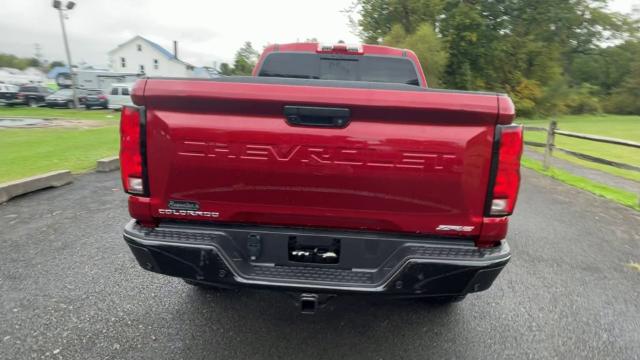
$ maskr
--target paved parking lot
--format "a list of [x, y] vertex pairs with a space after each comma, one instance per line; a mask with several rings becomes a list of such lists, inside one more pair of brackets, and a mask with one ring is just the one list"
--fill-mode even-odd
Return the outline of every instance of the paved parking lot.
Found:
[[178, 280], [140, 270], [119, 234], [129, 216], [117, 173], [91, 174], [78, 177], [73, 185], [31, 194], [0, 206], [0, 359], [206, 359], [291, 358], [302, 359], [395, 359], [399, 358], [488, 359], [563, 358], [572, 359], [640, 359], [640, 273], [625, 264], [640, 261], [640, 217], [638, 213], [525, 170], [524, 181], [519, 205], [510, 230], [510, 242], [515, 256], [489, 292], [470, 295], [464, 302], [450, 306], [427, 305], [418, 301], [387, 301], [358, 297], [340, 297], [332, 300], [326, 309], [314, 316], [299, 315], [286, 294], [251, 290], [208, 292], [195, 289]]

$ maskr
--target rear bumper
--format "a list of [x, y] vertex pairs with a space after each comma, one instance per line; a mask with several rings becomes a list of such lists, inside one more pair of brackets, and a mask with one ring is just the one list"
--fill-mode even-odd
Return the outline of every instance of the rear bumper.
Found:
[[[150, 229], [144, 228], [131, 221], [124, 228], [124, 238], [138, 262], [145, 269], [162, 274], [230, 287], [245, 286], [320, 293], [367, 293], [400, 296], [429, 296], [458, 295], [487, 290], [510, 259], [510, 251], [506, 241], [497, 247], [486, 249], [477, 248], [469, 241], [429, 239], [372, 233], [344, 232], [268, 227], [245, 227], [173, 224], [164, 224], [157, 228]], [[339, 264], [309, 264], [289, 261], [287, 244], [292, 237], [310, 240], [327, 238], [340, 239], [342, 246]], [[247, 246], [248, 235], [261, 237], [262, 241], [260, 254], [256, 260], [250, 262]]]

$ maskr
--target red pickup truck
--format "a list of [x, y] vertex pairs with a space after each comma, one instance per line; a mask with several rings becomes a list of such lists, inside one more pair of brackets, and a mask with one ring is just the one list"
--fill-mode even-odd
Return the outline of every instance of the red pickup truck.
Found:
[[124, 228], [124, 239], [143, 269], [180, 278], [193, 285], [222, 288], [244, 286], [284, 290], [296, 294], [303, 312], [311, 312], [331, 294], [361, 293], [455, 301], [488, 288], [511, 257], [505, 238], [509, 219], [516, 202], [520, 179], [519, 163], [522, 150], [522, 127], [511, 124], [516, 114], [511, 100], [505, 94], [429, 89], [417, 58], [412, 51], [381, 46], [324, 45], [312, 43], [269, 45], [261, 56], [252, 76], [208, 79], [145, 78], [135, 84], [132, 96], [135, 107], [124, 107], [121, 120], [121, 173], [132, 219]]

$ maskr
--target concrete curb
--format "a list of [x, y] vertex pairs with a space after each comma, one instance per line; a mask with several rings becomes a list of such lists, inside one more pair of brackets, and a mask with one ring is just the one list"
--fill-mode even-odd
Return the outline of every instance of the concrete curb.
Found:
[[115, 156], [116, 157], [110, 157], [97, 160], [97, 166], [96, 171], [99, 172], [107, 172], [117, 170], [121, 167], [120, 166], [119, 157]]
[[42, 189], [50, 187], [57, 187], [65, 185], [72, 182], [73, 180], [70, 170], [60, 170], [14, 181], [0, 184], [0, 204], [3, 203], [16, 196]]

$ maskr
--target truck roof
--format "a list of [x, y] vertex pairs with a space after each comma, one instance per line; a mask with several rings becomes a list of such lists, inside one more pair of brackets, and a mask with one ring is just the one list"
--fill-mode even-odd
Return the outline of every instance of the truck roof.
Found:
[[[317, 52], [320, 45], [324, 45], [326, 44], [315, 42], [300, 42], [298, 43], [274, 44], [269, 45], [264, 49], [263, 53], [267, 53], [271, 52], [280, 51]], [[349, 44], [341, 44], [348, 46], [354, 46], [361, 47], [363, 54], [373, 55], [400, 56], [408, 56], [412, 51], [407, 49], [403, 49], [380, 45], [358, 44], [353, 45]]]

